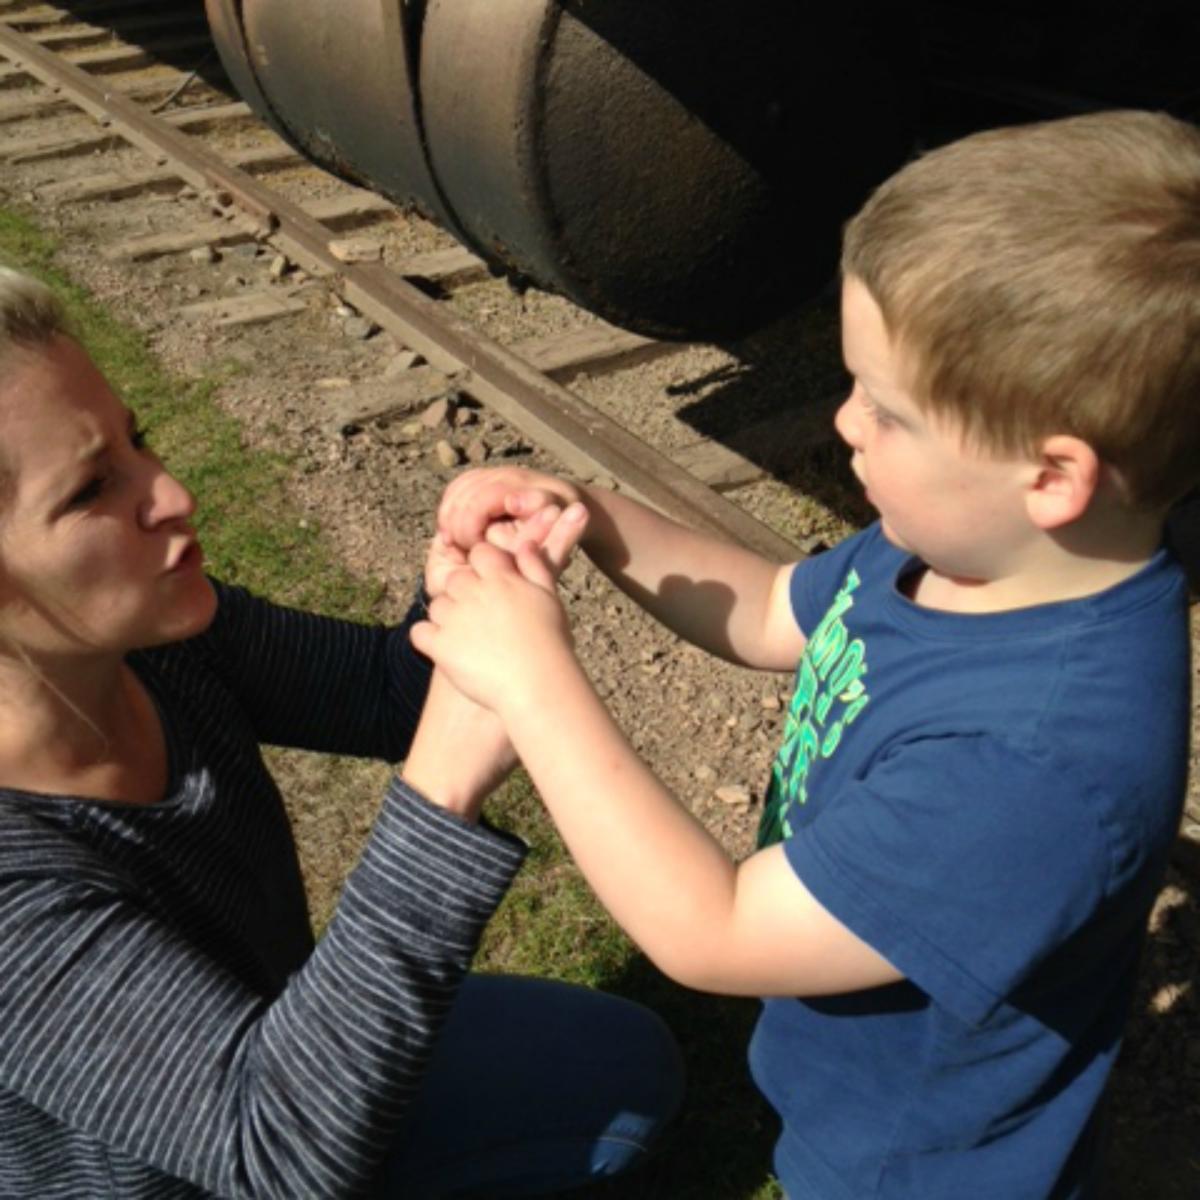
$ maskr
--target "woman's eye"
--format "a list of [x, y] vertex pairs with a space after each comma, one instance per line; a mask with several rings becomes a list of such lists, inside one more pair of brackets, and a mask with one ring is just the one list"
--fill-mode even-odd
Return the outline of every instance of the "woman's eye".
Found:
[[82, 487], [68, 501], [68, 508], [73, 509], [83, 507], [99, 498], [104, 489], [106, 481], [103, 477], [97, 476]]

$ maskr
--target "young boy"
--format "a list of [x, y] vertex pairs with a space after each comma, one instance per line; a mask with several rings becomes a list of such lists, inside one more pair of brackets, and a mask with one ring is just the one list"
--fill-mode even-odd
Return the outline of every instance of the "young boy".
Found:
[[[1103, 1092], [1129, 1010], [1144, 929], [1180, 818], [1188, 755], [1190, 671], [1185, 578], [1161, 540], [1166, 509], [1200, 474], [1200, 131], [1159, 114], [1110, 113], [980, 134], [921, 157], [883, 185], [847, 228], [843, 260], [843, 353], [854, 385], [835, 422], [880, 521], [817, 559], [783, 567], [678, 526], [623, 496], [515, 470], [467, 474], [450, 486], [439, 518], [443, 536], [470, 554], [412, 638], [472, 697], [499, 716], [585, 876], [618, 921], [665, 972], [692, 988], [768, 997], [749, 1051], [753, 1077], [783, 1118], [774, 1167], [791, 1200], [1035, 1200], [1096, 1196]], [[788, 727], [771, 775], [759, 851], [738, 866], [641, 763], [592, 690], [572, 651], [566, 617], [535, 549], [510, 556], [481, 538], [495, 518], [523, 515], [552, 500], [589, 524], [582, 545], [602, 571], [679, 635], [731, 661], [771, 670], [799, 663]]]

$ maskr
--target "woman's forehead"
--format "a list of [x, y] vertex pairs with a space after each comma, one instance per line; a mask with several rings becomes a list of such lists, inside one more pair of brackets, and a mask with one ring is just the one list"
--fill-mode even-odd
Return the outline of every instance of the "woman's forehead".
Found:
[[3, 445], [4, 465], [22, 493], [31, 487], [37, 492], [54, 487], [55, 476], [78, 470], [80, 463], [95, 455], [104, 444], [107, 427], [114, 418], [125, 419], [125, 408], [114, 395], [81, 347], [67, 338], [44, 347], [25, 347], [6, 357], [0, 369], [0, 441]]

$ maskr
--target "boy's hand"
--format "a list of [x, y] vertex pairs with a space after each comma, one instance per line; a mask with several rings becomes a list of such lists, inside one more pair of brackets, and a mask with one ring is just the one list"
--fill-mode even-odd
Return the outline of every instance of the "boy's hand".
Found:
[[528, 540], [523, 527], [547, 506], [561, 510], [581, 499], [580, 491], [573, 484], [551, 475], [521, 468], [505, 467], [469, 471], [457, 477], [447, 488], [439, 508], [437, 522], [439, 531], [450, 545], [465, 551], [485, 539], [514, 554], [522, 541]]
[[498, 712], [503, 705], [551, 694], [562, 670], [574, 659], [567, 617], [555, 591], [556, 565], [582, 533], [587, 517], [582, 505], [571, 505], [559, 518], [542, 548], [524, 542], [515, 557], [483, 541], [468, 553], [469, 568], [451, 573], [444, 592], [430, 603], [429, 620], [412, 626], [413, 646], [432, 659], [459, 689], [479, 704]]

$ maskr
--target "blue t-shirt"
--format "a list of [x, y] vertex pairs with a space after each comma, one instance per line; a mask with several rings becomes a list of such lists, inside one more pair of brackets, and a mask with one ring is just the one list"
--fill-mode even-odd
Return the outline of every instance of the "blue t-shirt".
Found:
[[763, 818], [762, 844], [785, 838], [788, 861], [819, 903], [905, 974], [902, 983], [844, 996], [767, 1000], [750, 1048], [754, 1079], [784, 1119], [775, 1167], [790, 1199], [1045, 1200], [1092, 1195], [1100, 1101], [1127, 1017], [1144, 929], [1181, 816], [1188, 757], [1190, 668], [1185, 578], [1164, 550], [1132, 578], [1094, 597], [995, 614], [962, 615], [918, 607], [897, 586], [919, 563], [886, 542], [877, 525], [796, 569], [791, 584], [793, 610], [808, 639]]

